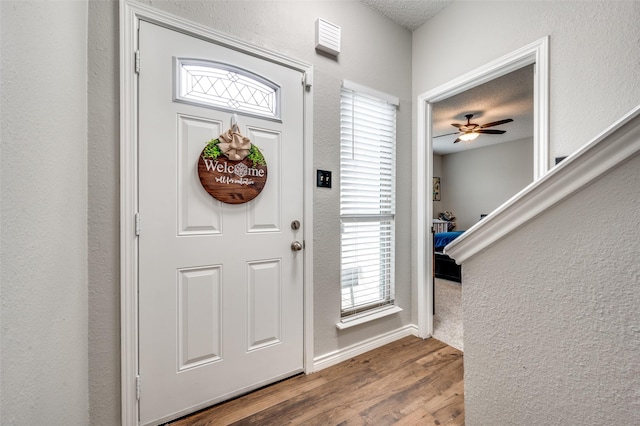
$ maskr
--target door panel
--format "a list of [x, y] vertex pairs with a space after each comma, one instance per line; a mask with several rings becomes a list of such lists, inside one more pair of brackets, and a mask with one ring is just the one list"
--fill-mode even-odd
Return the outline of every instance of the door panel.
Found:
[[[140, 420], [142, 424], [158, 424], [302, 371], [303, 362], [303, 253], [290, 250], [291, 241], [301, 239], [303, 227], [295, 231], [288, 225], [294, 220], [302, 220], [303, 95], [302, 76], [300, 72], [143, 21], [140, 26], [139, 129], [139, 207], [142, 233], [139, 238], [139, 365], [141, 381]], [[266, 186], [254, 200], [244, 204], [224, 204], [210, 196], [203, 188], [198, 177], [197, 162], [206, 143], [227, 130], [231, 126], [232, 112], [173, 100], [177, 68], [175, 58], [191, 58], [203, 63], [213, 61], [248, 71], [279, 87], [279, 119], [237, 114], [240, 131], [259, 147], [267, 162], [268, 174]]]
[[222, 314], [221, 280], [222, 276], [222, 269], [218, 266], [189, 269], [178, 270], [178, 314], [179, 318], [178, 329], [178, 350], [179, 360], [178, 371], [184, 370], [220, 360], [221, 356], [222, 338], [221, 332]]
[[220, 206], [213, 197], [207, 196], [206, 192], [200, 184], [198, 175], [193, 173], [192, 158], [197, 158], [202, 150], [202, 142], [215, 138], [224, 131], [222, 122], [187, 116], [178, 115], [178, 144], [180, 148], [178, 154], [178, 174], [179, 226], [178, 235], [187, 235], [219, 234], [221, 230], [221, 222], [222, 216]]
[[247, 321], [248, 351], [252, 351], [281, 342], [282, 334], [281, 328], [282, 322], [281, 299], [281, 260], [267, 260], [248, 263], [248, 316]]
[[268, 163], [268, 179], [269, 185], [265, 187], [259, 197], [249, 206], [247, 232], [281, 232], [282, 228], [282, 214], [280, 210], [282, 203], [280, 198], [281, 192], [280, 183], [281, 185], [281, 166], [280, 161], [281, 153], [282, 135], [278, 132], [266, 129], [260, 129], [248, 127], [246, 136], [250, 138], [261, 150], [267, 158], [274, 159]]

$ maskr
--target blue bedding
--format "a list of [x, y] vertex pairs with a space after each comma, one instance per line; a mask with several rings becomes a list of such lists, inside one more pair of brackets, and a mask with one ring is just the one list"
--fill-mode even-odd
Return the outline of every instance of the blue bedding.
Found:
[[434, 239], [434, 245], [435, 251], [442, 251], [443, 248], [452, 241], [463, 233], [465, 231], [451, 231], [453, 232], [436, 233]]

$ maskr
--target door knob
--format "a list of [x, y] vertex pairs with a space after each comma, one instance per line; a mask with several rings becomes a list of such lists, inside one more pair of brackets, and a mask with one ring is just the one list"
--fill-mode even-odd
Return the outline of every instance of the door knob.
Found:
[[299, 241], [295, 241], [291, 243], [291, 250], [294, 251], [298, 251], [302, 250], [303, 246]]

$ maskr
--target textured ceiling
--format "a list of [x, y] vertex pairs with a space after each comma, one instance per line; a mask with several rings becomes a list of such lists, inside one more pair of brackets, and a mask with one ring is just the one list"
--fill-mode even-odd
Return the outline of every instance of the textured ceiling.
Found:
[[395, 22], [407, 28], [412, 31], [418, 28], [448, 5], [453, 0], [360, 0], [366, 5]]
[[502, 135], [492, 135], [482, 134], [472, 142], [464, 142], [452, 143], [458, 136], [452, 135], [433, 138], [433, 152], [440, 155], [512, 141], [533, 137], [533, 64], [444, 100], [433, 104], [433, 135], [438, 136], [457, 131], [450, 123], [466, 124], [465, 114], [473, 114], [472, 123], [483, 124], [509, 118], [513, 118], [513, 122], [491, 127], [494, 129], [507, 131]]

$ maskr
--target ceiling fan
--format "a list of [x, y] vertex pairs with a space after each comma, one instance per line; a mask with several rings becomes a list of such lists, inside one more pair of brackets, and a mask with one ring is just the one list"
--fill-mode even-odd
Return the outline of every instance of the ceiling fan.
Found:
[[457, 134], [461, 135], [453, 142], [456, 143], [462, 141], [471, 141], [478, 137], [481, 134], [503, 134], [507, 132], [505, 130], [487, 129], [487, 128], [511, 122], [514, 120], [510, 118], [488, 123], [481, 125], [475, 123], [471, 123], [470, 121], [474, 114], [468, 114], [464, 116], [467, 120], [467, 124], [462, 124], [452, 123], [453, 126], [459, 129], [460, 131], [437, 136], [434, 137], [439, 137]]

